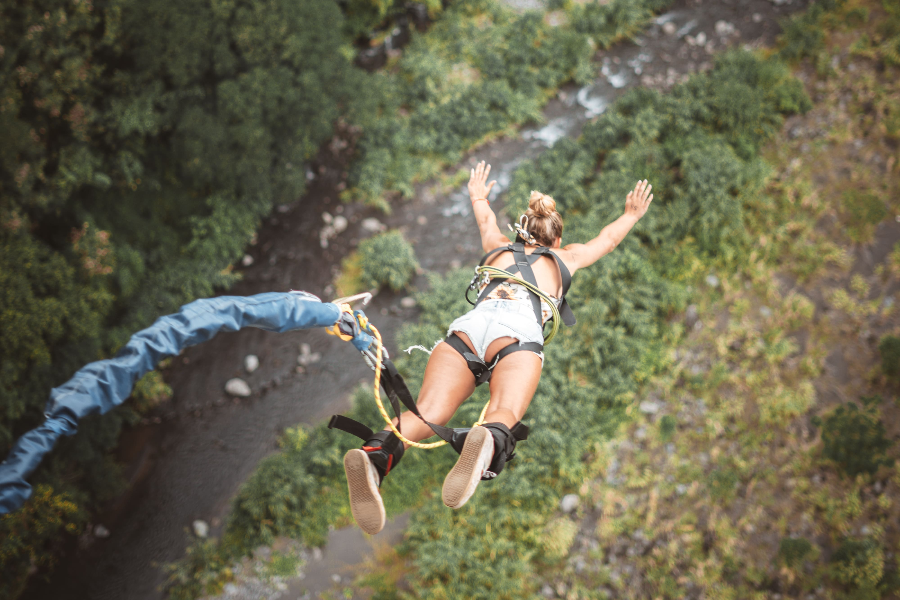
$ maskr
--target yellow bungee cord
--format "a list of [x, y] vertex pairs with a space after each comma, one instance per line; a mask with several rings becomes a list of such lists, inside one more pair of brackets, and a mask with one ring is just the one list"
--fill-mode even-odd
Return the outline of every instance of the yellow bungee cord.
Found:
[[562, 319], [557, 307], [553, 299], [543, 291], [521, 278], [507, 271], [493, 266], [486, 265], [476, 267], [476, 277], [484, 272], [493, 278], [502, 277], [523, 285], [528, 289], [536, 294], [548, 304], [552, 313], [552, 328], [550, 334], [545, 338], [544, 343], [549, 343], [555, 336], [559, 328], [559, 323]]
[[[380, 333], [376, 327], [369, 322], [366, 327], [371, 331], [375, 338], [377, 347], [376, 351], [374, 393], [375, 399], [380, 413], [391, 430], [401, 441], [414, 447], [422, 449], [433, 449], [447, 444], [447, 441], [442, 441], [430, 443], [425, 443], [415, 442], [405, 437], [401, 433], [393, 423], [384, 406], [380, 394], [380, 379], [382, 367], [382, 341]], [[484, 405], [478, 420], [473, 427], [483, 424], [490, 401]]]

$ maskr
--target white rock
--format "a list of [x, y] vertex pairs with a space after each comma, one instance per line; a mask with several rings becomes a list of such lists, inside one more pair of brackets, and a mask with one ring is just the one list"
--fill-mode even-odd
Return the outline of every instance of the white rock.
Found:
[[93, 533], [96, 538], [103, 539], [110, 537], [110, 532], [104, 525], [98, 524], [93, 528]]
[[298, 364], [302, 366], [307, 366], [314, 363], [320, 361], [321, 357], [320, 353], [317, 352], [306, 355], [302, 355], [298, 356]]
[[761, 306], [763, 307], [760, 307], [760, 312], [762, 316], [767, 318], [773, 315], [772, 311], [769, 307], [765, 306]]
[[695, 39], [696, 43], [698, 46], [702, 46], [706, 44], [707, 38], [706, 34], [703, 32], [701, 32], [696, 35]]
[[713, 274], [709, 274], [705, 279], [706, 283], [710, 286], [714, 288], [718, 287], [720, 282], [718, 277]]
[[339, 574], [332, 574], [331, 578], [334, 583], [338, 584], [341, 582], [341, 578]]
[[580, 503], [580, 497], [576, 494], [568, 494], [563, 497], [560, 502], [560, 508], [563, 512], [568, 513], [575, 511], [578, 507]]
[[422, 226], [426, 225], [428, 221], [427, 217], [423, 215], [421, 215], [417, 217], [417, 223]]
[[364, 219], [361, 223], [362, 230], [372, 233], [377, 233], [386, 230], [386, 226], [377, 219], [373, 217]]
[[545, 584], [542, 588], [541, 593], [545, 598], [552, 598], [555, 596], [555, 592], [549, 584]]
[[665, 23], [662, 27], [664, 33], [668, 35], [674, 35], [677, 29], [676, 24], [670, 21]]
[[228, 583], [223, 587], [223, 591], [226, 596], [234, 596], [239, 593], [239, 589], [236, 585], [232, 583]]
[[245, 357], [244, 362], [244, 366], [245, 370], [249, 373], [253, 373], [259, 366], [259, 360], [257, 356], [250, 354]]
[[400, 300], [400, 306], [403, 308], [412, 308], [416, 306], [416, 300], [412, 297], [405, 297]]
[[330, 213], [326, 212], [322, 212], [322, 218], [325, 223], [329, 225], [333, 223], [333, 217]]
[[638, 428], [635, 432], [635, 438], [639, 440], [645, 440], [647, 436], [647, 431], [646, 427], [642, 427], [644, 426]]
[[348, 226], [348, 222], [347, 218], [341, 215], [337, 215], [333, 220], [332, 225], [336, 233], [340, 233], [346, 230]]
[[684, 484], [677, 484], [676, 487], [676, 493], [679, 495], [684, 495], [687, 491], [688, 487]]
[[241, 263], [244, 267], [248, 267], [254, 263], [254, 260], [252, 256], [246, 253], [242, 259]]
[[763, 20], [763, 16], [759, 13], [755, 13], [752, 15], [752, 19], [754, 23], [758, 23], [762, 21]]
[[863, 525], [859, 530], [861, 535], [865, 536], [870, 534], [871, 532], [871, 528], [867, 525]]
[[642, 413], [647, 414], [656, 414], [661, 408], [661, 404], [657, 402], [650, 400], [645, 400], [640, 403], [639, 408]]
[[209, 525], [205, 521], [201, 520], [195, 520], [192, 524], [193, 531], [197, 537], [202, 538], [206, 538], [209, 532]]
[[310, 364], [317, 362], [321, 359], [321, 354], [317, 352], [312, 354], [310, 345], [306, 343], [300, 344], [300, 355], [297, 360], [298, 364], [302, 366], [307, 366]]
[[722, 20], [716, 22], [715, 28], [716, 34], [723, 37], [733, 35], [736, 30], [734, 25], [732, 23]]
[[687, 326], [688, 328], [692, 327], [697, 322], [698, 318], [698, 308], [696, 304], [690, 304], [686, 309], [685, 317]]
[[322, 552], [320, 548], [316, 547], [317, 548], [313, 548], [313, 560], [317, 561], [322, 560]]
[[242, 397], [249, 397], [252, 393], [250, 386], [243, 380], [239, 378], [234, 378], [227, 381], [225, 385], [225, 392], [233, 396]]

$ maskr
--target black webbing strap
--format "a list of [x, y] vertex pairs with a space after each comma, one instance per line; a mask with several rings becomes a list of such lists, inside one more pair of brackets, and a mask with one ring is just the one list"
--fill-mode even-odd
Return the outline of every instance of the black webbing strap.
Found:
[[557, 264], [560, 274], [562, 286], [562, 294], [560, 298], [560, 303], [558, 309], [564, 324], [568, 326], [573, 326], [577, 322], [573, 312], [567, 302], [566, 295], [571, 284], [572, 278], [570, 271], [561, 259], [551, 250], [548, 249], [541, 254], [548, 254], [554, 258]]
[[351, 434], [361, 439], [365, 442], [372, 438], [374, 432], [368, 427], [357, 421], [341, 415], [333, 415], [328, 425], [328, 429], [338, 429]]
[[[539, 287], [530, 263], [529, 257], [525, 252], [524, 244], [516, 243], [513, 246], [513, 255], [517, 269], [520, 272], [523, 279], [535, 287]], [[541, 307], [541, 299], [534, 293], [529, 291], [529, 297], [539, 325], [543, 325], [543, 319]], [[537, 257], [532, 260], [536, 261]]]
[[466, 344], [453, 332], [444, 340], [466, 360], [469, 369], [475, 377], [475, 382], [476, 386], [489, 381], [491, 374], [491, 366], [488, 365], [472, 352]]
[[[574, 314], [566, 299], [566, 295], [570, 287], [572, 279], [571, 273], [563, 261], [550, 249], [541, 245], [530, 254], [525, 254], [527, 258], [527, 270], [531, 272], [533, 279], [533, 272], [530, 267], [542, 256], [551, 256], [555, 261], [560, 273], [562, 292], [558, 309], [564, 324], [572, 327], [576, 322]], [[536, 281], [530, 281], [525, 270], [518, 268], [520, 257], [516, 255], [516, 245], [521, 246], [524, 255], [524, 243], [517, 235], [516, 243], [499, 247], [485, 254], [478, 265], [483, 266], [491, 257], [500, 252], [507, 251], [513, 252], [516, 262], [503, 270], [514, 273], [518, 271], [522, 273], [522, 277], [537, 287]], [[470, 304], [478, 305], [492, 292], [505, 281], [497, 278], [491, 281], [479, 295], [475, 302], [469, 300]], [[533, 307], [539, 322], [543, 325], [543, 316], [540, 310], [540, 299], [535, 293], [529, 292]]]
[[514, 342], [499, 350], [489, 366], [476, 355], [470, 349], [454, 331], [444, 341], [462, 355], [475, 378], [477, 386], [489, 381], [492, 375], [492, 371], [499, 361], [515, 351], [531, 351], [537, 353], [543, 352], [543, 344], [535, 342], [518, 343]]
[[[384, 358], [381, 382], [382, 386], [388, 394], [389, 398], [397, 398], [410, 411], [433, 430], [439, 437], [449, 442], [453, 433], [453, 429], [438, 425], [427, 421], [422, 415], [418, 409], [407, 386], [393, 363], [390, 359]], [[400, 415], [399, 407], [394, 408], [398, 420]]]

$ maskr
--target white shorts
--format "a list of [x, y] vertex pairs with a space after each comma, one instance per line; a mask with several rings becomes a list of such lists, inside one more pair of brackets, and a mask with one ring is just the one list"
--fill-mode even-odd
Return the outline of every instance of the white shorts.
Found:
[[[492, 342], [501, 337], [513, 337], [521, 343], [543, 343], [544, 339], [541, 325], [539, 325], [531, 303], [511, 300], [488, 300], [479, 304], [469, 312], [453, 321], [448, 330], [447, 335], [456, 332], [466, 333], [473, 345], [477, 356], [484, 362], [487, 349]], [[543, 363], [543, 353], [536, 353], [540, 357]]]

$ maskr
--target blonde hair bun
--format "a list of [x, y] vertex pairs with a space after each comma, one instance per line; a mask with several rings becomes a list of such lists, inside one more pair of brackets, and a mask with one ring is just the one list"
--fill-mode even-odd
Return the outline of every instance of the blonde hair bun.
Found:
[[548, 217], [552, 215], [556, 212], [555, 208], [556, 204], [554, 199], [548, 195], [542, 193], [538, 191], [532, 191], [529, 200], [529, 207], [535, 216], [542, 217]]

